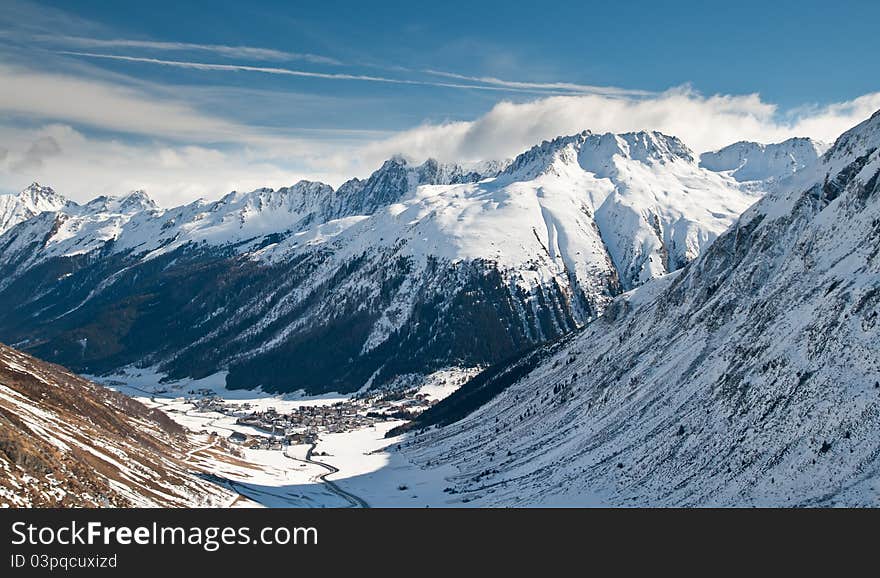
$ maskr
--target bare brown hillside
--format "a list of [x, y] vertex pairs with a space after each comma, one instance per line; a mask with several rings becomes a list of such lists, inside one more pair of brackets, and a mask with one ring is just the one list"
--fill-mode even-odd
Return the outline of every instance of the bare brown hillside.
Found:
[[228, 492], [198, 477], [196, 469], [187, 463], [186, 453], [192, 446], [184, 430], [165, 415], [121, 394], [109, 390], [73, 374], [59, 366], [47, 363], [0, 344], [0, 500], [0, 506], [27, 507], [175, 506], [221, 505], [233, 499]]

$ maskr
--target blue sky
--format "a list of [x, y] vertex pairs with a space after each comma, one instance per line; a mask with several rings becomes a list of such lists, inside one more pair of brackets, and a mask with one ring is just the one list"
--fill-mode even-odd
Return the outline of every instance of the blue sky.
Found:
[[561, 132], [654, 129], [674, 133], [699, 152], [741, 139], [769, 141], [801, 134], [827, 140], [879, 107], [875, 22], [880, 21], [880, 2], [553, 2], [280, 2], [141, 3], [4, 0], [0, 21], [0, 111], [0, 192], [10, 192], [37, 178], [76, 198], [145, 187], [165, 205], [251, 186], [280, 186], [306, 176], [339, 184], [345, 177], [367, 174], [387, 156], [400, 152], [419, 160], [429, 156], [467, 161], [508, 156]]

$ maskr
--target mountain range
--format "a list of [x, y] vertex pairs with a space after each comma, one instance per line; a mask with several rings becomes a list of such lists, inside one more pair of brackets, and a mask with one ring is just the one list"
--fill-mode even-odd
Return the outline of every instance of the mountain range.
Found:
[[[131, 365], [155, 367], [172, 379], [225, 373], [227, 387], [316, 393], [388, 386], [448, 367], [486, 368], [451, 395], [393, 433], [414, 430], [396, 449], [412, 465], [447, 479], [450, 500], [484, 505], [877, 506], [880, 489], [880, 354], [877, 347], [880, 292], [880, 111], [827, 146], [800, 138], [772, 145], [741, 142], [698, 157], [677, 138], [655, 132], [593, 134], [588, 131], [543, 142], [512, 160], [472, 167], [393, 157], [367, 179], [354, 179], [337, 188], [305, 181], [283, 189], [260, 189], [167, 209], [157, 206], [143, 191], [77, 204], [38, 184], [0, 199], [0, 340], [83, 373], [115, 372]], [[189, 470], [192, 445], [183, 431], [161, 414], [12, 348], [0, 346], [0, 466], [9, 472], [0, 497], [13, 505], [179, 505], [231, 497]]]
[[[107, 374], [131, 365], [154, 366], [171, 379], [200, 378], [224, 371], [229, 388], [261, 388], [267, 391], [346, 392], [383, 385], [449, 367], [481, 367], [496, 363], [597, 320], [616, 296], [679, 269], [699, 255], [775, 182], [786, 177], [819, 146], [797, 139], [772, 147], [737, 145], [700, 160], [679, 139], [656, 132], [594, 134], [586, 132], [542, 142], [509, 162], [485, 163], [472, 169], [430, 160], [415, 166], [402, 157], [391, 158], [367, 179], [353, 179], [336, 188], [306, 180], [281, 189], [260, 189], [167, 209], [158, 207], [143, 191], [77, 204], [36, 183], [18, 195], [0, 197], [0, 286], [0, 339], [33, 354], [87, 374]], [[761, 167], [746, 180], [742, 169], [748, 166]]]

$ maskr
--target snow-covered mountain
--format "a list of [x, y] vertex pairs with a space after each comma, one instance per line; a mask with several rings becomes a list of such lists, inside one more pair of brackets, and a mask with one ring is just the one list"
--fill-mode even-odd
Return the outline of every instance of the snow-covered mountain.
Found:
[[6, 231], [19, 223], [29, 219], [45, 211], [59, 211], [67, 205], [67, 200], [48, 187], [43, 187], [37, 183], [33, 183], [18, 194], [12, 195], [0, 195], [0, 234]]
[[148, 409], [133, 399], [85, 380], [60, 367], [46, 363], [0, 344], [0, 503], [0, 507], [151, 507], [225, 505], [235, 499], [235, 494], [219, 486], [209, 483], [194, 473], [200, 467], [185, 452], [197, 450], [182, 428], [158, 410]]
[[229, 387], [263, 387], [269, 390], [349, 391], [451, 366], [473, 367], [492, 363], [575, 329], [599, 315], [617, 294], [685, 265], [722, 232], [758, 197], [729, 176], [702, 169], [681, 141], [659, 133], [593, 134], [586, 132], [541, 143], [510, 162], [469, 169], [432, 161], [414, 166], [401, 157], [392, 158], [367, 179], [349, 181], [335, 190], [323, 183], [303, 182], [279, 190], [262, 189], [162, 210], [140, 192], [116, 199], [101, 199], [33, 217], [0, 236], [0, 300], [16, 305], [0, 312], [0, 337], [48, 359], [91, 373], [111, 371], [132, 363], [157, 365], [173, 377], [199, 377], [225, 370]]
[[[605, 247], [623, 288], [629, 289], [657, 276], [677, 269], [693, 258], [757, 198], [724, 177], [699, 168], [695, 163], [693, 154], [679, 139], [654, 132], [596, 135], [585, 132], [545, 143], [520, 156], [496, 181], [512, 191], [525, 190], [541, 200], [542, 212], [553, 216], [560, 223], [546, 222], [547, 229], [560, 228], [556, 241], [578, 236], [587, 237], [588, 233], [573, 234], [578, 228], [595, 230]], [[559, 249], [574, 262], [591, 261], [591, 254]], [[569, 199], [573, 206], [558, 206], [561, 199]], [[571, 208], [584, 214], [572, 220]]]
[[716, 151], [703, 153], [700, 157], [700, 166], [716, 172], [726, 172], [740, 182], [754, 181], [775, 182], [790, 176], [797, 171], [816, 163], [829, 146], [824, 143], [801, 137], [795, 137], [779, 143], [767, 144], [743, 141], [732, 144]]
[[420, 426], [445, 425], [412, 439], [401, 451], [423, 468], [459, 472], [449, 478], [449, 498], [485, 505], [561, 504], [795, 506], [829, 505], [880, 506], [880, 199], [880, 112], [841, 136], [820, 159], [782, 182], [685, 268], [618, 297], [603, 316], [582, 331], [482, 373], [421, 417]]

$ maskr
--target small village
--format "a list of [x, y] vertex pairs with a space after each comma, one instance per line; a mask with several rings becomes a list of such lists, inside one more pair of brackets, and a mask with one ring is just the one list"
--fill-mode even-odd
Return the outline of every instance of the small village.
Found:
[[437, 402], [415, 391], [405, 392], [398, 391], [374, 393], [369, 396], [338, 401], [330, 404], [301, 405], [288, 411], [280, 411], [275, 407], [260, 408], [249, 402], [233, 402], [217, 396], [207, 390], [196, 390], [188, 392], [196, 397], [192, 401], [195, 411], [201, 413], [216, 413], [235, 418], [235, 425], [250, 429], [253, 433], [237, 430], [231, 432], [228, 437], [230, 442], [252, 449], [277, 450], [289, 445], [314, 444], [321, 433], [343, 433], [371, 426], [377, 423], [397, 419], [412, 419]]

